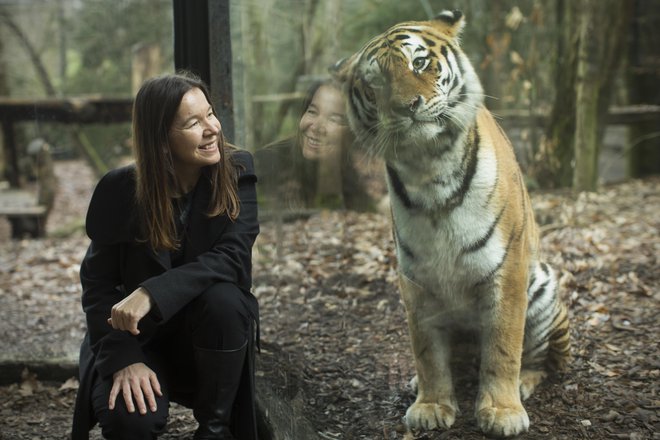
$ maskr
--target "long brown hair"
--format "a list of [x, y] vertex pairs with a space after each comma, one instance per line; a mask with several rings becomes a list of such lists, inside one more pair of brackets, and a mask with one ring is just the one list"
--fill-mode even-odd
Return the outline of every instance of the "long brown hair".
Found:
[[[134, 153], [136, 165], [136, 201], [139, 212], [141, 238], [147, 241], [153, 249], [177, 249], [180, 244], [176, 234], [173, 200], [175, 196], [180, 195], [180, 186], [175, 173], [169, 142], [169, 132], [183, 96], [192, 89], [196, 88], [202, 91], [212, 107], [212, 103], [207, 86], [197, 77], [189, 72], [182, 71], [176, 74], [169, 74], [149, 79], [142, 85], [136, 96], [133, 107], [133, 118], [132, 122]], [[240, 210], [237, 187], [237, 172], [232, 160], [233, 146], [225, 143], [224, 138], [220, 132], [219, 148], [221, 159], [217, 164], [205, 167], [200, 178], [208, 178], [212, 189], [211, 196], [206, 214], [211, 217], [226, 213], [233, 221], [238, 215]]]

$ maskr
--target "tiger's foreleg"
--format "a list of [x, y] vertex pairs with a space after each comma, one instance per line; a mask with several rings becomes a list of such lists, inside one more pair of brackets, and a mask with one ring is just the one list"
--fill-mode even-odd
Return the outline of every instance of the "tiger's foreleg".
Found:
[[415, 403], [410, 406], [406, 413], [405, 419], [407, 426], [411, 429], [425, 429], [448, 428], [453, 425], [458, 409], [454, 393], [450, 368], [450, 342], [449, 332], [437, 328], [438, 310], [437, 301], [431, 294], [401, 273], [399, 277], [401, 294], [406, 310], [410, 336], [417, 377], [417, 397]]
[[525, 281], [521, 276], [505, 274], [503, 278], [492, 286], [492, 293], [483, 296], [487, 298], [481, 306], [481, 356], [479, 393], [476, 402], [475, 413], [478, 424], [484, 433], [499, 437], [515, 436], [529, 429], [529, 418], [521, 402], [519, 390], [526, 307], [526, 296]]

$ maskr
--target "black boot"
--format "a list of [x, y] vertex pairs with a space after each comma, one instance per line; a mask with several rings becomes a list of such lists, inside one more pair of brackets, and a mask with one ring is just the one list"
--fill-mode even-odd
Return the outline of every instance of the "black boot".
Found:
[[200, 424], [193, 438], [197, 440], [206, 439], [234, 439], [230, 431], [231, 413], [243, 370], [247, 348], [247, 341], [241, 348], [234, 350], [215, 350], [195, 348], [195, 357], [197, 380], [197, 390], [194, 404], [193, 415]]

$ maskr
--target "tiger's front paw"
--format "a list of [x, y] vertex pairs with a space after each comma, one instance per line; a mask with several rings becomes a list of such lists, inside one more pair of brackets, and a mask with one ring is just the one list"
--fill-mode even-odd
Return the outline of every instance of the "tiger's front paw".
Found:
[[417, 429], [430, 430], [438, 428], [448, 429], [454, 424], [457, 411], [456, 407], [450, 404], [426, 403], [416, 402], [408, 408], [405, 418], [406, 425], [411, 429]]
[[508, 437], [515, 436], [527, 431], [529, 427], [529, 418], [525, 409], [521, 406], [500, 408], [491, 406], [480, 409], [476, 414], [478, 425], [483, 432], [489, 435], [497, 437]]

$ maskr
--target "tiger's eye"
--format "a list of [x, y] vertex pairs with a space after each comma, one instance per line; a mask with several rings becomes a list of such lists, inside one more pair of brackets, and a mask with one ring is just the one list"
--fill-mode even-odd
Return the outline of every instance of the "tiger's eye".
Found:
[[419, 58], [415, 58], [412, 62], [412, 67], [416, 70], [421, 70], [425, 68], [427, 59], [424, 57], [417, 57]]

